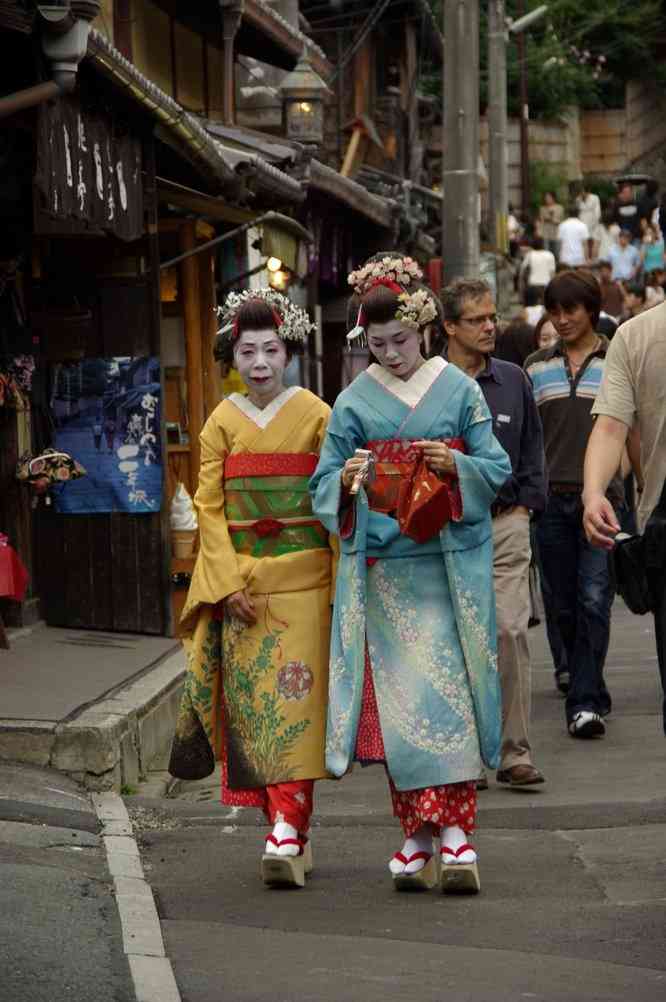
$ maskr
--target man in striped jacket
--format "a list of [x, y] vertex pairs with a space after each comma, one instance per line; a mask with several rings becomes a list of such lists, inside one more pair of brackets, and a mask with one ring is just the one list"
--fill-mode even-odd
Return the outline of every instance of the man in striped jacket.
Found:
[[[595, 332], [602, 298], [596, 276], [584, 269], [560, 272], [545, 289], [544, 304], [560, 338], [552, 348], [541, 349], [526, 360], [525, 369], [531, 381], [543, 428], [548, 480], [548, 504], [536, 528], [547, 611], [559, 643], [551, 644], [558, 688], [566, 692], [566, 717], [569, 733], [576, 738], [601, 737], [605, 732], [604, 717], [610, 712], [611, 700], [602, 675], [608, 647], [613, 590], [606, 553], [591, 546], [584, 534], [582, 494], [585, 450], [593, 426], [592, 407], [601, 382], [609, 341]], [[622, 480], [619, 472], [609, 486], [608, 497], [615, 506], [622, 503]]]

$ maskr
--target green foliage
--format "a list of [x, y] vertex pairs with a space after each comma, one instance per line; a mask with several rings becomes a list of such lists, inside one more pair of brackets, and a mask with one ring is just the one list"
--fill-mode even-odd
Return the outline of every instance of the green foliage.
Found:
[[529, 165], [530, 179], [530, 206], [533, 217], [538, 214], [538, 210], [542, 203], [546, 192], [551, 191], [556, 194], [558, 202], [566, 206], [569, 200], [568, 183], [566, 176], [562, 171], [558, 171], [553, 165], [540, 161], [531, 161]]
[[[632, 79], [646, 79], [666, 87], [666, 65], [657, 57], [656, 42], [662, 32], [662, 0], [565, 0], [550, 0], [547, 14], [525, 32], [525, 61], [527, 69], [530, 118], [557, 118], [569, 107], [598, 108], [623, 106], [625, 83]], [[519, 91], [520, 68], [518, 43], [515, 36], [510, 36], [507, 52], [508, 98], [509, 114], [516, 116], [520, 114]], [[481, 2], [480, 51], [481, 72], [480, 83], [482, 110], [487, 103], [487, 2]], [[422, 90], [438, 94], [442, 78], [432, 73], [421, 81]], [[506, 0], [506, 15], [515, 19], [524, 12], [521, 0]], [[435, 16], [442, 18], [442, 0], [430, 0]], [[540, 5], [541, 0], [527, 0], [525, 7], [528, 12]]]

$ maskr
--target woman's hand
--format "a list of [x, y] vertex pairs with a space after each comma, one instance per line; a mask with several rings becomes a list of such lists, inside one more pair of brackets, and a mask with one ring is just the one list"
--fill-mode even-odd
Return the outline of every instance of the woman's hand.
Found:
[[453, 451], [443, 442], [437, 441], [420, 440], [412, 443], [413, 447], [417, 448], [422, 450], [427, 466], [438, 475], [455, 474], [457, 470]]
[[252, 601], [245, 590], [240, 590], [228, 596], [224, 601], [227, 614], [242, 621], [249, 625], [254, 625], [257, 621], [254, 605]]
[[365, 467], [368, 461], [365, 458], [357, 456], [353, 456], [346, 461], [341, 473], [341, 480], [344, 487], [348, 490], [350, 489], [357, 473]]

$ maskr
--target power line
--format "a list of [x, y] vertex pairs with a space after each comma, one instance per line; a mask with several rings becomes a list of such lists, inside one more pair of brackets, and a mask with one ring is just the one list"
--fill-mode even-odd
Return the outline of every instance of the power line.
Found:
[[336, 67], [334, 72], [329, 80], [329, 83], [333, 82], [348, 63], [364, 42], [369, 34], [380, 19], [390, 3], [390, 0], [377, 0], [374, 9], [364, 23], [356, 40], [347, 50], [342, 56]]

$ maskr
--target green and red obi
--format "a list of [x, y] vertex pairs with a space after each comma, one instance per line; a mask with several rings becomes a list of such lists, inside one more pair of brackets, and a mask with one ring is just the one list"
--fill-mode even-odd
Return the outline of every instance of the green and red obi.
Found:
[[317, 466], [318, 456], [313, 453], [281, 453], [273, 454], [251, 453], [237, 453], [227, 457], [224, 467], [225, 511], [230, 537], [236, 552], [258, 558], [280, 556], [287, 553], [329, 548], [327, 531], [313, 514], [310, 494], [308, 488], [309, 480]]

